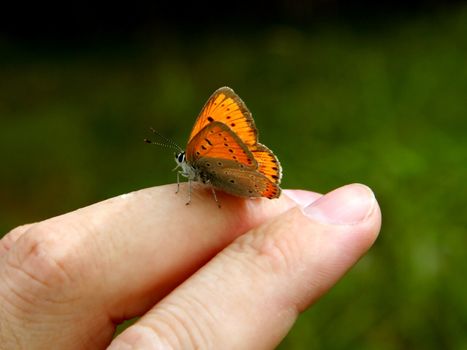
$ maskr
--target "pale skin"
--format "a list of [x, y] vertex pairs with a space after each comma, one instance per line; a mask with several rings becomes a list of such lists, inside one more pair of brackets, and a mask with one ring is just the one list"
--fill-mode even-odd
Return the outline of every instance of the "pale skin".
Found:
[[[293, 325], [300, 313], [310, 307], [344, 275], [374, 243], [380, 229], [381, 215], [377, 201], [368, 187], [356, 184], [342, 187], [323, 196], [309, 191], [287, 191], [277, 200], [260, 199], [246, 200], [218, 193], [222, 208], [217, 208], [208, 187], [194, 185], [191, 205], [186, 206], [187, 185], [183, 184], [175, 195], [176, 184], [150, 188], [117, 197], [37, 223], [18, 227], [9, 232], [0, 242], [0, 343], [3, 349], [122, 349], [272, 349], [278, 345]], [[136, 316], [142, 316], [136, 323], [114, 339], [115, 324]]]

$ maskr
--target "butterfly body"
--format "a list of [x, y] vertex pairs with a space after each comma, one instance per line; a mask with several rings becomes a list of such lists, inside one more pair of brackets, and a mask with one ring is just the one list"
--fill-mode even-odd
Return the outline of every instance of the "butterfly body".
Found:
[[214, 195], [214, 188], [219, 189], [233, 195], [243, 197], [266, 197], [271, 199], [279, 197], [281, 192], [279, 185], [282, 175], [280, 163], [273, 153], [265, 146], [259, 143], [257, 130], [250, 112], [240, 98], [229, 87], [224, 87], [215, 91], [202, 110], [196, 121], [192, 131], [185, 151], [181, 151], [174, 156], [178, 167], [182, 169], [177, 173], [187, 178], [189, 182], [198, 181], [212, 186]]

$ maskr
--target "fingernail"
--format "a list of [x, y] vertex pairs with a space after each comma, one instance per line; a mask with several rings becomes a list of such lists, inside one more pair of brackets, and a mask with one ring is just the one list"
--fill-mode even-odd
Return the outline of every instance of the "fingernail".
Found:
[[308, 206], [316, 200], [322, 196], [320, 194], [304, 190], [292, 190], [288, 189], [283, 191], [284, 194], [291, 199], [296, 203], [302, 207], [306, 207]]
[[324, 223], [335, 224], [356, 224], [365, 220], [372, 212], [375, 206], [376, 200], [372, 190], [367, 186], [359, 184], [352, 184], [337, 189], [325, 195], [306, 207], [304, 211], [307, 216], [313, 219]]

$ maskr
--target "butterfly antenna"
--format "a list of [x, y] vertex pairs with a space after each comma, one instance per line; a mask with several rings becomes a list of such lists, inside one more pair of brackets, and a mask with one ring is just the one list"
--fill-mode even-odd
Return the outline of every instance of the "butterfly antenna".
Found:
[[167, 148], [174, 149], [174, 147], [173, 145], [159, 142], [150, 140], [146, 138], [142, 140], [146, 143], [155, 145], [160, 146]]
[[[179, 151], [183, 151], [183, 149], [176, 143], [172, 140], [161, 134], [151, 127], [150, 129], [152, 132], [163, 140], [165, 141], [165, 147], [171, 147]], [[160, 145], [162, 145], [161, 143]]]

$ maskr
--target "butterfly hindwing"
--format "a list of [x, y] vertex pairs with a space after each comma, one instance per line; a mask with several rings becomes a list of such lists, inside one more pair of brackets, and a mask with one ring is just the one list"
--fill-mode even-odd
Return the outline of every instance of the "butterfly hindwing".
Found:
[[254, 150], [252, 150], [253, 155], [258, 164], [258, 171], [265, 176], [271, 181], [279, 186], [281, 180], [282, 174], [281, 166], [277, 158], [272, 151], [265, 146], [261, 144], [257, 144]]
[[219, 188], [226, 192], [237, 196], [248, 197], [260, 197], [275, 198], [279, 197], [281, 190], [278, 185], [274, 183], [264, 175], [255, 170], [249, 169], [241, 166], [241, 164], [228, 160], [222, 160], [206, 157], [199, 160], [195, 163], [198, 169], [200, 169], [208, 180], [214, 187]]
[[214, 92], [212, 96], [207, 101], [196, 121], [189, 138], [189, 143], [207, 125], [215, 121], [221, 122], [228, 126], [247, 146], [251, 146], [257, 144], [257, 130], [252, 116], [245, 104], [233, 90], [227, 87], [222, 87]]

